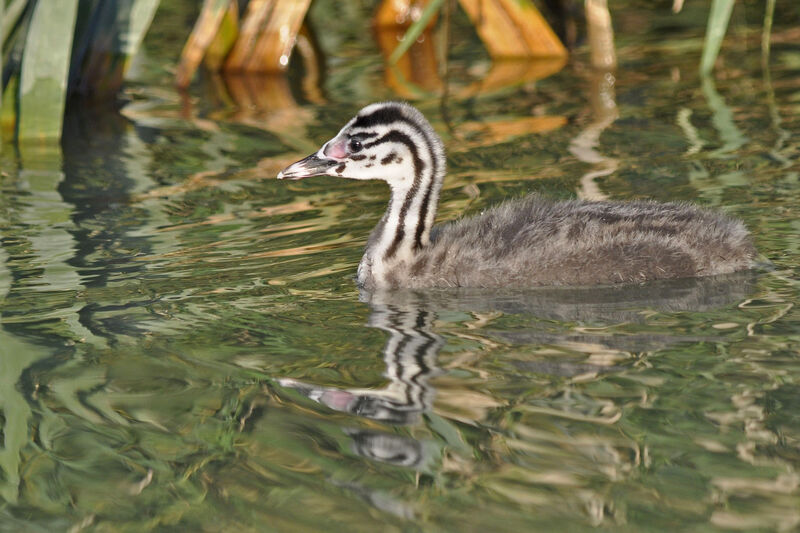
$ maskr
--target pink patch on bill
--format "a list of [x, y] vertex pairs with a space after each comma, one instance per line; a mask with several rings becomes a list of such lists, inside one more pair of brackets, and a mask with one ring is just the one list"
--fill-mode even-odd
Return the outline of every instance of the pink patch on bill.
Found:
[[346, 145], [346, 140], [337, 138], [330, 141], [325, 147], [324, 152], [325, 156], [337, 159], [341, 159], [345, 158], [347, 154]]
[[345, 411], [351, 403], [356, 397], [354, 394], [344, 391], [336, 390], [326, 390], [320, 397], [320, 402], [329, 407], [339, 411]]

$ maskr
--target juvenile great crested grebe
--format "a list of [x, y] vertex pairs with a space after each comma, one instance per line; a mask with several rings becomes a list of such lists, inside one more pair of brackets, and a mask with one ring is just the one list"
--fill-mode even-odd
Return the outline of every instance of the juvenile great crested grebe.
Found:
[[586, 285], [641, 282], [649, 280], [721, 274], [751, 268], [756, 253], [744, 224], [725, 215], [686, 204], [641, 201], [627, 202], [549, 201], [536, 195], [503, 203], [476, 216], [433, 227], [446, 164], [442, 142], [424, 116], [411, 105], [387, 101], [366, 106], [317, 152], [295, 163], [278, 173], [278, 179], [298, 179], [323, 175], [360, 180], [381, 179], [389, 184], [392, 195], [386, 212], [370, 236], [358, 269], [357, 282], [366, 289], [445, 287], [528, 287], [542, 285]]

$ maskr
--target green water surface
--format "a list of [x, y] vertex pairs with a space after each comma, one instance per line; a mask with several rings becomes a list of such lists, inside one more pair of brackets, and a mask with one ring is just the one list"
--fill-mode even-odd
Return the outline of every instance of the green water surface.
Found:
[[[717, 208], [745, 220], [767, 267], [738, 275], [632, 287], [371, 294], [359, 293], [353, 279], [366, 237], [386, 207], [386, 186], [323, 178], [287, 183], [273, 179], [279, 169], [314, 150], [367, 102], [396, 97], [369, 31], [370, 6], [347, 2], [336, 28], [325, 28], [322, 2], [310, 13], [324, 57], [324, 76], [309, 88], [302, 64], [277, 82], [282, 103], [243, 105], [207, 73], [183, 96], [172, 89], [170, 66], [189, 27], [179, 11], [158, 14], [119, 112], [75, 104], [67, 116], [62, 149], [3, 145], [0, 164], [0, 531], [793, 531], [800, 527], [800, 46], [797, 9], [779, 1], [769, 55], [760, 48], [763, 4], [738, 2], [713, 78], [698, 77], [706, 11], [700, 2], [673, 16], [666, 3], [635, 5], [613, 13], [620, 67], [613, 73], [594, 73], [580, 45], [564, 68], [545, 78], [480, 87], [493, 66], [463, 16], [455, 16], [446, 105], [435, 91], [417, 90], [417, 103], [442, 135], [450, 155], [438, 220], [444, 221], [532, 191], [559, 199], [598, 194], [614, 199], [684, 200]], [[257, 79], [253, 95], [268, 94]]]

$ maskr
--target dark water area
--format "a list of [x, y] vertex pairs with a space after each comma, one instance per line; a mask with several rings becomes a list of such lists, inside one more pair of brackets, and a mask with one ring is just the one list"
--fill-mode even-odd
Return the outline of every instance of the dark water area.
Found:
[[[613, 12], [619, 66], [614, 73], [594, 72], [582, 45], [562, 64], [492, 64], [464, 16], [455, 16], [448, 77], [407, 81], [385, 68], [368, 26], [371, 7], [346, 2], [334, 32], [321, 23], [327, 2], [315, 2], [311, 14], [322, 66], [296, 60], [287, 77], [217, 78], [205, 72], [185, 95], [170, 86], [175, 53], [189, 29], [177, 6], [157, 15], [118, 111], [73, 104], [60, 150], [4, 145], [0, 160], [0, 530], [9, 531], [565, 531], [792, 531], [800, 527], [800, 126], [800, 18], [789, 2], [779, 2], [768, 56], [761, 49], [763, 5], [738, 2], [712, 79], [698, 76], [706, 18], [705, 7], [689, 3], [675, 16], [666, 4], [637, 3]], [[318, 178], [290, 183], [273, 179], [281, 168], [315, 150], [367, 102], [412, 98], [446, 141], [449, 170], [436, 219], [443, 222], [531, 192], [554, 198], [595, 197], [695, 202], [741, 218], [751, 231], [764, 267], [735, 275], [613, 287], [360, 293], [353, 279], [367, 236], [387, 205], [385, 184]]]

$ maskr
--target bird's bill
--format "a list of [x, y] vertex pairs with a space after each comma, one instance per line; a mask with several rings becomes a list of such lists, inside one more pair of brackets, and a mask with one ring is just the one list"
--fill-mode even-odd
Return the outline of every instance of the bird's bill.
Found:
[[282, 179], [297, 180], [309, 177], [316, 176], [326, 175], [326, 171], [339, 164], [341, 162], [329, 158], [319, 157], [319, 152], [310, 155], [305, 158], [294, 163], [278, 173], [277, 179]]

